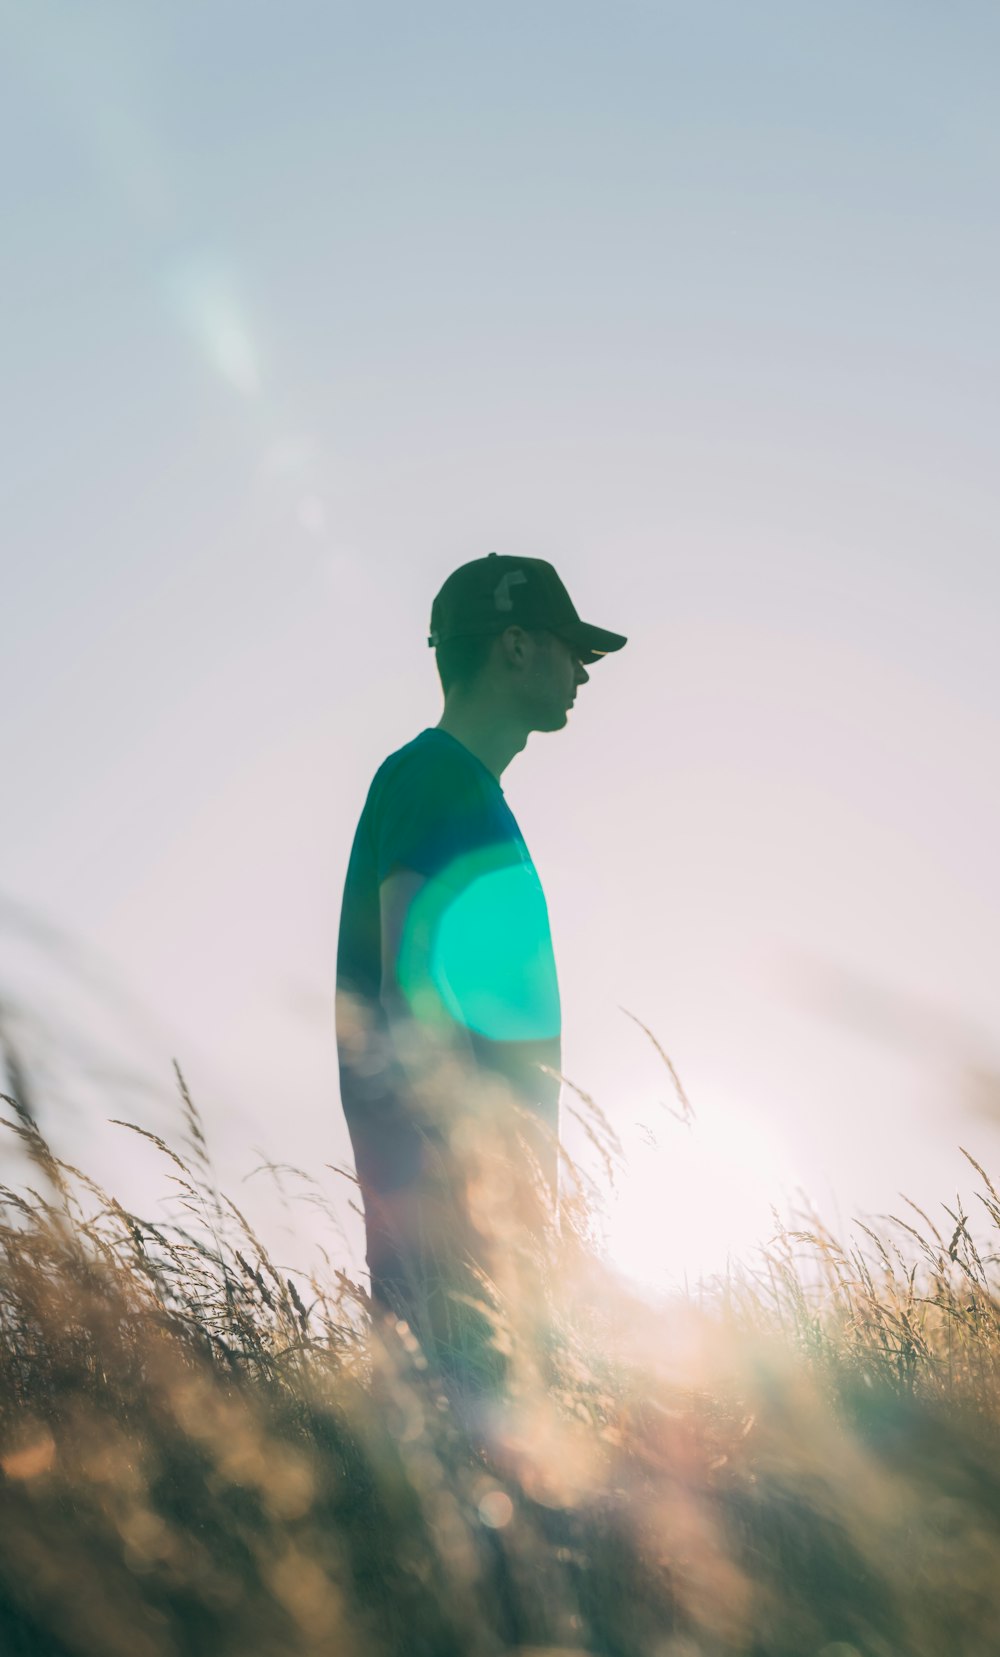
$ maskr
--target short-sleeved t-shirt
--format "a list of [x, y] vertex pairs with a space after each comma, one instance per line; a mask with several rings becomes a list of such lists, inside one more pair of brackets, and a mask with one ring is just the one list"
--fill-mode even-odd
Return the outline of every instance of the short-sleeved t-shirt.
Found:
[[[379, 884], [397, 868], [411, 869], [427, 877], [410, 911], [430, 938], [429, 960], [435, 1006], [466, 1029], [478, 1063], [505, 1076], [553, 1128], [557, 1125], [559, 1081], [539, 1069], [539, 1063], [560, 1069], [560, 1002], [547, 908], [538, 874], [498, 779], [464, 744], [443, 730], [431, 726], [386, 759], [374, 777], [355, 833], [344, 889], [337, 954], [338, 1038], [342, 1100], [349, 1122], [356, 1122], [378, 1086], [363, 1053], [350, 1039], [340, 991], [360, 999], [376, 1036], [385, 1033], [385, 1017], [379, 1001], [382, 974]], [[396, 977], [419, 1019], [421, 984], [409, 978], [405, 932]]]

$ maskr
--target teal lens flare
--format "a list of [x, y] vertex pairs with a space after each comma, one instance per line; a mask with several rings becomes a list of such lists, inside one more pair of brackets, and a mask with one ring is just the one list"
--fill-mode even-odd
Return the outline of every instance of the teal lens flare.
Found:
[[407, 921], [398, 967], [400, 983], [416, 1017], [433, 1023], [445, 1016], [494, 1041], [537, 1041], [557, 1036], [560, 1028], [560, 1007], [547, 909], [540, 881], [530, 861], [498, 866], [491, 852], [479, 852], [459, 860], [443, 877], [430, 881], [417, 896]]

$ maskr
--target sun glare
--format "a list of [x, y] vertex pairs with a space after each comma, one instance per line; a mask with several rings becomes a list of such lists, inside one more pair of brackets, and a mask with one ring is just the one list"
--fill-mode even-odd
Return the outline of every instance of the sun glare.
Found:
[[613, 1267], [645, 1289], [660, 1294], [725, 1272], [728, 1262], [747, 1258], [774, 1233], [773, 1205], [784, 1216], [799, 1186], [788, 1149], [771, 1121], [744, 1103], [721, 1097], [700, 1101], [697, 1117], [689, 1129], [667, 1117], [661, 1107], [645, 1107], [641, 1119], [617, 1124], [627, 1159], [616, 1197], [609, 1203], [606, 1244]]

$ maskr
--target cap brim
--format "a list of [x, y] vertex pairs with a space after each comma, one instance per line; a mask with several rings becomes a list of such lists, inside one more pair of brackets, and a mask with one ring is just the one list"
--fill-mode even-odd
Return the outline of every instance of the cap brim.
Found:
[[583, 622], [576, 622], [559, 629], [559, 635], [578, 651], [581, 659], [585, 665], [592, 665], [606, 655], [619, 650], [628, 642], [627, 637]]

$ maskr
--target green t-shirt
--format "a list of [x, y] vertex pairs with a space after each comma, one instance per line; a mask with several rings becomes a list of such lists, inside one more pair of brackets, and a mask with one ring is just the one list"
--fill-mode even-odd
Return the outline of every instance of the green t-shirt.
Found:
[[[561, 1068], [559, 992], [546, 903], [538, 874], [498, 779], [460, 741], [436, 727], [428, 728], [385, 760], [373, 779], [355, 835], [344, 888], [337, 957], [337, 986], [362, 1000], [377, 1036], [386, 1026], [378, 998], [381, 979], [379, 885], [396, 868], [412, 869], [428, 879], [413, 904], [412, 920], [430, 934], [430, 996], [409, 966], [405, 934], [396, 973], [415, 1016], [448, 1016], [467, 1029], [478, 1063], [505, 1076], [552, 1127], [557, 1127], [559, 1082], [537, 1067]], [[376, 1102], [392, 1074], [373, 1066], [346, 1036], [346, 1022], [337, 1010], [342, 1101], [352, 1125]]]

